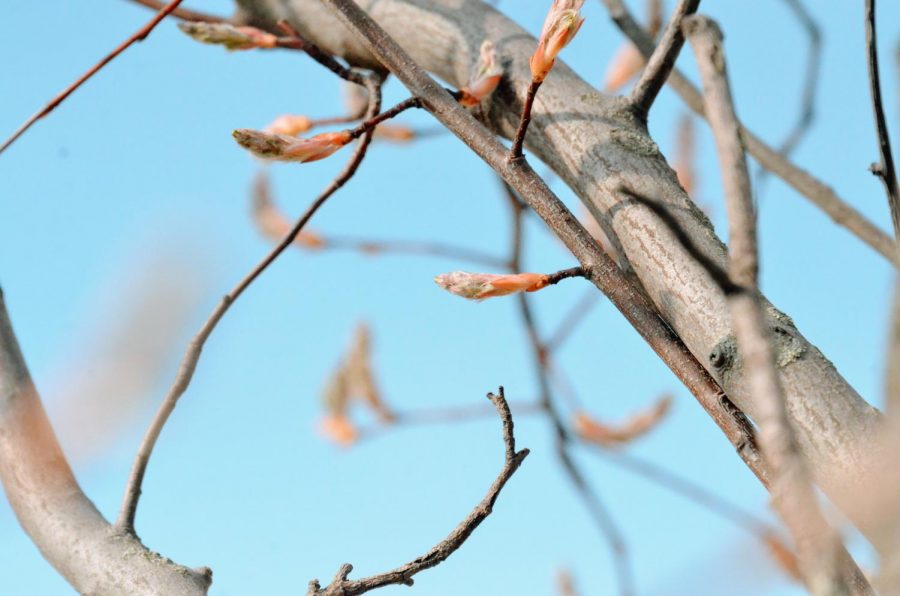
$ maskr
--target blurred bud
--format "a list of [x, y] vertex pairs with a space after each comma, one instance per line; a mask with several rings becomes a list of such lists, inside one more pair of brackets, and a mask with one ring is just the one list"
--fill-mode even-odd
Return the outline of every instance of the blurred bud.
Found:
[[240, 145], [260, 158], [280, 161], [311, 162], [326, 158], [354, 139], [348, 130], [343, 131], [319, 134], [308, 138], [299, 138], [278, 134], [272, 134], [249, 129], [238, 129], [233, 132], [233, 136]]
[[672, 405], [670, 396], [664, 396], [652, 407], [631, 417], [619, 426], [608, 425], [594, 419], [584, 411], [576, 413], [573, 424], [574, 430], [577, 436], [584, 441], [604, 447], [612, 447], [628, 443], [645, 434], [651, 430], [662, 421]]
[[[282, 240], [290, 231], [293, 226], [293, 222], [287, 219], [281, 211], [277, 208], [272, 199], [267, 174], [260, 170], [253, 185], [252, 196], [251, 217], [257, 229], [262, 236], [274, 242]], [[308, 249], [322, 249], [326, 244], [325, 239], [315, 232], [304, 229], [294, 238], [294, 245]]]
[[539, 290], [548, 285], [548, 276], [543, 274], [527, 273], [500, 275], [472, 273], [457, 271], [436, 276], [434, 280], [438, 285], [449, 292], [464, 298], [478, 300], [521, 292], [531, 292]]
[[636, 47], [629, 42], [625, 42], [625, 45], [621, 46], [609, 64], [605, 75], [604, 86], [605, 93], [615, 93], [627, 84], [640, 72], [644, 65], [645, 61], [643, 57]]
[[276, 36], [253, 27], [242, 26], [238, 27], [225, 23], [189, 22], [178, 23], [178, 28], [195, 40], [203, 43], [221, 45], [225, 46], [229, 50], [246, 50], [256, 48], [272, 48], [276, 46], [277, 38]]
[[278, 117], [264, 128], [264, 132], [290, 136], [294, 136], [309, 131], [313, 126], [310, 118], [302, 115], [296, 115], [286, 114]]
[[374, 138], [399, 143], [405, 143], [413, 140], [416, 136], [415, 131], [408, 127], [400, 125], [384, 124], [379, 124], [375, 129], [374, 134]]
[[802, 583], [803, 578], [797, 558], [793, 551], [777, 536], [771, 532], [767, 532], [763, 537], [765, 544], [769, 551], [769, 553], [781, 569], [793, 580]]
[[497, 62], [496, 52], [493, 43], [485, 39], [480, 49], [480, 59], [466, 86], [460, 90], [462, 94], [459, 103], [465, 107], [474, 107], [494, 92], [502, 76], [502, 69]]
[[330, 415], [321, 419], [318, 426], [319, 433], [324, 436], [343, 447], [351, 447], [355, 442], [358, 436], [357, 430], [350, 419], [340, 413], [339, 415]]
[[540, 37], [538, 46], [531, 59], [530, 65], [534, 82], [542, 82], [549, 73], [559, 52], [574, 38], [584, 21], [579, 12], [585, 0], [554, 0], [546, 18]]

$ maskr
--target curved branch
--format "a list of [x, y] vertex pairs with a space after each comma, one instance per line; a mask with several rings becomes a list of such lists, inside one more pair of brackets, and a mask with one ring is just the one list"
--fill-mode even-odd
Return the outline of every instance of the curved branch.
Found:
[[207, 594], [212, 575], [209, 569], [189, 569], [149, 550], [134, 537], [119, 532], [105, 520], [81, 490], [61, 449], [30, 376], [16, 339], [0, 291], [0, 474], [7, 497], [20, 523], [46, 559], [79, 593], [90, 594], [151, 596], [163, 593], [179, 596], [201, 596]]
[[343, 564], [331, 583], [322, 589], [317, 579], [310, 582], [308, 596], [355, 596], [384, 586], [396, 584], [413, 585], [413, 576], [420, 572], [438, 565], [459, 549], [480, 524], [492, 513], [495, 502], [504, 486], [520, 466], [529, 453], [528, 449], [516, 451], [513, 421], [509, 406], [505, 398], [503, 387], [499, 387], [499, 395], [489, 393], [488, 398], [494, 405], [502, 421], [505, 450], [505, 460], [503, 468], [483, 499], [467, 517], [444, 539], [425, 554], [408, 563], [391, 571], [357, 580], [349, 580], [348, 576], [353, 568], [350, 564]]

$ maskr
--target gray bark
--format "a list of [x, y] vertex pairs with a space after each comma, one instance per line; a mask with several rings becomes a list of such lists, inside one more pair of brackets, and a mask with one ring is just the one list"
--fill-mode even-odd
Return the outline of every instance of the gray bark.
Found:
[[118, 531], [106, 521], [80, 489], [57, 441], [21, 354], [0, 293], [0, 476], [9, 501], [20, 523], [44, 556], [79, 593], [100, 596], [168, 595], [183, 596], [201, 596], [206, 594], [211, 581], [211, 572], [207, 569], [194, 570], [175, 563], [159, 554], [149, 550], [134, 536]]
[[[526, 144], [529, 151], [547, 163], [572, 188], [594, 216], [617, 239], [628, 266], [637, 274], [658, 308], [693, 353], [721, 383], [732, 399], [752, 417], [758, 409], [748, 394], [725, 297], [707, 273], [684, 248], [664, 222], [647, 207], [626, 198], [617, 190], [623, 187], [659, 202], [677, 221], [701, 252], [724, 268], [727, 251], [710, 224], [685, 193], [646, 129], [625, 100], [601, 94], [559, 61], [538, 94]], [[818, 484], [841, 507], [869, 467], [877, 447], [873, 440], [880, 416], [850, 386], [823, 355], [799, 333], [790, 318], [767, 303], [768, 321], [775, 337], [776, 359], [790, 417]], [[359, 3], [410, 53], [417, 63], [456, 88], [465, 84], [484, 38], [494, 41], [506, 74], [482, 120], [507, 139], [514, 134], [530, 75], [528, 59], [537, 44], [533, 37], [509, 19], [478, 0], [364, 0]], [[379, 67], [362, 43], [318, 0], [238, 0], [242, 18], [257, 25], [270, 26], [279, 18], [287, 18], [311, 41], [361, 67]]]

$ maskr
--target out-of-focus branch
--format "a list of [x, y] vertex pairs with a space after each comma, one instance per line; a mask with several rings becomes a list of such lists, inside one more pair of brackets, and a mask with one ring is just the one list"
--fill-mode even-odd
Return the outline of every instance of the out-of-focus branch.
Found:
[[438, 565], [459, 549], [480, 524], [491, 514], [496, 501], [501, 491], [529, 453], [528, 449], [516, 450], [513, 419], [502, 386], [498, 395], [489, 392], [488, 397], [494, 405], [502, 421], [505, 450], [505, 459], [503, 468], [483, 499], [475, 508], [447, 537], [426, 553], [408, 563], [389, 572], [357, 580], [351, 580], [347, 578], [353, 567], [349, 564], [342, 565], [331, 583], [323, 588], [316, 579], [309, 583], [308, 596], [355, 596], [384, 586], [396, 584], [413, 585], [413, 577], [420, 572]]
[[0, 474], [7, 497], [20, 523], [49, 563], [81, 594], [133, 595], [148, 596], [162, 594], [181, 596], [201, 596], [207, 594], [212, 575], [209, 569], [189, 569], [149, 550], [134, 537], [120, 533], [104, 519], [80, 488], [54, 434], [19, 348], [0, 291]]
[[0, 145], [0, 155], [35, 123], [49, 114], [71, 94], [106, 65], [134, 43], [144, 40], [163, 19], [174, 11], [183, 0], [174, 0], [161, 8], [153, 18], [136, 32], [84, 73], [73, 83], [55, 97], [41, 109], [24, 122], [11, 136]]
[[[226, 295], [191, 341], [180, 365], [174, 382], [145, 433], [137, 453], [127, 483], [116, 526], [129, 534], [135, 534], [134, 522], [143, 479], [154, 447], [163, 428], [181, 396], [187, 390], [201, 355], [203, 347], [214, 329], [233, 303], [295, 240], [306, 224], [324, 203], [348, 181], [353, 177], [364, 158], [372, 137], [372, 129], [363, 134], [347, 164], [331, 183], [312, 203], [287, 234], [253, 270]], [[304, 51], [315, 59], [347, 80], [364, 84], [369, 92], [369, 107], [366, 118], [374, 117], [381, 109], [381, 77], [373, 74], [365, 74], [347, 69], [314, 45], [302, 39], [295, 31], [296, 48]]]
[[758, 252], [756, 236], [756, 217], [747, 165], [728, 80], [721, 32], [713, 21], [703, 16], [690, 16], [684, 22], [685, 32], [694, 49], [703, 84], [705, 112], [710, 123], [716, 143], [728, 211], [730, 245], [729, 276], [737, 288], [728, 295], [738, 348], [746, 369], [749, 390], [758, 405], [757, 416], [760, 444], [771, 469], [771, 488], [774, 506], [790, 530], [796, 544], [806, 582], [813, 594], [832, 594], [851, 593], [851, 584], [859, 594], [871, 590], [858, 570], [841, 569], [839, 563], [840, 539], [822, 516], [805, 462], [800, 451], [787, 413], [783, 391], [777, 375], [770, 336], [758, 290]]
[[[295, 239], [295, 244], [303, 250], [340, 250], [358, 252], [365, 255], [401, 255], [438, 257], [482, 265], [494, 269], [500, 269], [506, 267], [505, 261], [493, 256], [467, 247], [428, 241], [402, 240], [383, 240], [333, 235], [326, 235], [305, 231]], [[273, 199], [267, 175], [262, 169], [256, 176], [252, 189], [252, 217], [260, 233], [270, 240], [277, 241], [290, 229], [291, 222], [276, 205]]]
[[[214, 23], [221, 23], [230, 22], [227, 18], [189, 9], [181, 8], [177, 8], [169, 13], [170, 15], [183, 20], [192, 21]], [[161, 10], [165, 7], [165, 3], [158, 0], [129, 0], [132, 2], [157, 11]]]
[[[622, 533], [608, 509], [588, 482], [569, 452], [570, 437], [553, 398], [549, 376], [547, 348], [540, 336], [527, 296], [519, 293], [516, 297], [519, 313], [531, 348], [535, 372], [539, 388], [539, 402], [553, 429], [555, 449], [559, 462], [609, 547], [613, 557], [620, 595], [627, 596], [634, 594], [634, 577], [627, 546]], [[523, 244], [523, 217], [526, 207], [511, 187], [503, 184], [511, 208], [512, 226], [509, 266], [512, 272], [520, 272]]]
[[[740, 131], [747, 150], [761, 165], [783, 180], [829, 215], [835, 223], [844, 227], [893, 263], [900, 264], [893, 240], [855, 209], [839, 197], [829, 186], [788, 160], [778, 151], [769, 146], [745, 127], [741, 126]], [[602, 0], [616, 25], [635, 45], [646, 58], [652, 55], [655, 47], [652, 39], [635, 20], [622, 0]], [[702, 96], [694, 85], [677, 69], [673, 69], [667, 81], [692, 111], [705, 118]]]
[[883, 105], [880, 81], [877, 47], [876, 4], [875, 0], [865, 0], [865, 24], [867, 47], [867, 60], [872, 103], [880, 154], [880, 163], [871, 164], [870, 170], [882, 180], [886, 191], [894, 229], [895, 240], [900, 244], [900, 188], [897, 177]]
[[666, 81], [674, 66], [685, 40], [681, 28], [681, 23], [685, 16], [692, 14], [697, 10], [700, 0], [680, 0], [674, 11], [658, 44], [648, 59], [647, 64], [632, 91], [630, 99], [639, 115], [646, 119], [649, 110]]

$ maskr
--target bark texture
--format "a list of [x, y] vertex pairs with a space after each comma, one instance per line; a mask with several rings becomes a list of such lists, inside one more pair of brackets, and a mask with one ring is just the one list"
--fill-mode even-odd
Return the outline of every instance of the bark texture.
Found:
[[[621, 247], [625, 265], [636, 273], [664, 317], [739, 406], [752, 416], [758, 411], [748, 394], [726, 301], [718, 286], [680, 243], [668, 225], [649, 208], [621, 193], [622, 188], [652, 199], [667, 210], [702, 253], [724, 268], [727, 251], [707, 220], [681, 188], [674, 173], [647, 132], [646, 126], [626, 100], [601, 94], [559, 61], [539, 92], [525, 145], [530, 153], [545, 161], [575, 192]], [[530, 76], [528, 61], [537, 41], [515, 23], [479, 0], [362, 0], [359, 4], [409, 52], [418, 64], [456, 88], [465, 85], [483, 39], [492, 40], [504, 67], [504, 78], [482, 119], [498, 133], [510, 139], [515, 132]], [[775, 356], [791, 419], [820, 487], [840, 506], [872, 461], [879, 413], [862, 399], [823, 355], [799, 333], [790, 318], [766, 302], [767, 320], [775, 338]], [[269, 27], [279, 18], [287, 18], [310, 40], [355, 65], [380, 68], [366, 48], [320, 0], [237, 0], [240, 16], [248, 22]]]
[[207, 594], [212, 574], [208, 569], [193, 570], [175, 563], [161, 555], [148, 550], [135, 536], [117, 531], [106, 521], [80, 489], [58, 443], [29, 374], [15, 337], [0, 293], [0, 476], [9, 501], [20, 523], [44, 556], [79, 593], [94, 596], [147, 595], [201, 596]]

